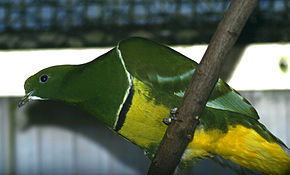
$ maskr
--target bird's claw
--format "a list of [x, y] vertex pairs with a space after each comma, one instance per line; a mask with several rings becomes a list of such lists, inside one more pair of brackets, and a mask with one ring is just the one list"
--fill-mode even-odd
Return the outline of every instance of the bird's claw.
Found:
[[174, 107], [176, 108], [172, 108], [170, 111], [170, 117], [175, 117], [175, 116], [178, 112], [177, 113], [178, 108]]
[[170, 111], [170, 117], [169, 118], [165, 118], [163, 119], [163, 123], [165, 123], [167, 125], [171, 124], [173, 120], [176, 121], [182, 122], [182, 120], [178, 119], [176, 116], [176, 115], [178, 112], [177, 113], [178, 108], [172, 108]]

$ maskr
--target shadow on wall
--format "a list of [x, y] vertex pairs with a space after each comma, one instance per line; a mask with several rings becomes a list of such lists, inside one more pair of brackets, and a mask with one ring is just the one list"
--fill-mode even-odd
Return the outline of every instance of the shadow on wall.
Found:
[[245, 50], [246, 46], [247, 45], [238, 45], [234, 47], [233, 46], [233, 50], [232, 48], [229, 53], [226, 57], [223, 63], [220, 74], [220, 78], [226, 82], [228, 82], [230, 79], [235, 69], [243, 54]]
[[[83, 174], [85, 172], [89, 174], [96, 170], [98, 166], [104, 166], [108, 168], [102, 167], [100, 173], [106, 173], [111, 174], [113, 169], [118, 167], [109, 167], [114, 165], [115, 158], [123, 163], [124, 167], [129, 167], [134, 170], [133, 173], [140, 173], [145, 171], [149, 165], [150, 161], [144, 156], [142, 151], [138, 147], [115, 135], [111, 130], [107, 128], [95, 118], [73, 107], [60, 102], [48, 101], [40, 101], [36, 102], [32, 102], [25, 107], [26, 119], [25, 123], [22, 127], [22, 132], [25, 132], [35, 127], [40, 128], [50, 128], [50, 130], [60, 128], [67, 132], [72, 133], [75, 138], [70, 144], [73, 144], [73, 152], [79, 152], [72, 158], [77, 159], [72, 162], [77, 162], [77, 167], [73, 167], [77, 173]], [[46, 142], [40, 142], [40, 144], [54, 144], [49, 142], [59, 141], [53, 138], [45, 137], [44, 133], [39, 137], [44, 137], [41, 139], [50, 139]], [[106, 150], [114, 160], [109, 161], [107, 156], [103, 156], [99, 154], [100, 149]], [[88, 161], [89, 158], [91, 161], [95, 161], [96, 165], [90, 164], [83, 165], [83, 163]], [[131, 172], [123, 169], [123, 173], [129, 173]], [[51, 137], [57, 138], [59, 135], [51, 135]], [[92, 147], [96, 146], [98, 150], [93, 149]], [[92, 146], [83, 146], [86, 144], [90, 144]], [[46, 150], [48, 155], [51, 150]], [[99, 164], [100, 159], [104, 160]], [[55, 150], [59, 148], [51, 148]], [[91, 154], [87, 153], [91, 150]], [[88, 142], [83, 140], [90, 140]], [[96, 166], [94, 167], [87, 167], [89, 166]], [[62, 146], [58, 144], [57, 146]], [[84, 154], [81, 152], [84, 151]], [[95, 154], [97, 155], [90, 155]]]

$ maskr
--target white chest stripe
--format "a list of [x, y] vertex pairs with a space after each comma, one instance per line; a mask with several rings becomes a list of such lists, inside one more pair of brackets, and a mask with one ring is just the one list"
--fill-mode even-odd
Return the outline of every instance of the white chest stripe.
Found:
[[116, 119], [114, 124], [114, 128], [116, 127], [118, 119], [119, 119], [119, 115], [124, 104], [129, 94], [130, 89], [133, 85], [133, 81], [132, 77], [129, 72], [128, 72], [124, 61], [122, 55], [121, 50], [119, 50], [119, 42], [116, 48], [116, 51], [121, 62], [123, 66], [123, 67], [128, 79], [128, 87], [124, 96], [123, 99], [122, 103], [120, 105], [116, 115]]

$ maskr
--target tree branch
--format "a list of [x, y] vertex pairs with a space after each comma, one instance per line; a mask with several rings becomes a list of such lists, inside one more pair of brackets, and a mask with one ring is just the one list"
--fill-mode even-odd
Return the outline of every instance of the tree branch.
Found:
[[182, 102], [176, 117], [184, 122], [173, 121], [169, 126], [161, 142], [157, 152], [152, 162], [147, 175], [173, 174], [189, 142], [191, 142], [193, 138], [195, 129], [198, 124], [200, 116], [204, 108], [212, 90], [217, 82], [222, 63], [225, 57], [233, 46], [241, 32], [246, 22], [258, 1], [259, 0], [233, 0], [230, 5], [211, 40], [206, 52], [201, 62], [197, 67], [190, 84], [185, 94]]

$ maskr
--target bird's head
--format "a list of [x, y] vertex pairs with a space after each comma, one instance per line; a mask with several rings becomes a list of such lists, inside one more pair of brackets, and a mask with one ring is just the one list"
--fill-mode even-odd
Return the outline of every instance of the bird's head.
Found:
[[55, 66], [44, 69], [33, 75], [26, 80], [25, 83], [24, 87], [26, 95], [21, 99], [18, 105], [20, 107], [27, 103], [29, 100], [34, 99], [46, 99], [57, 100], [61, 98], [63, 92], [62, 91], [63, 84], [66, 82], [65, 80], [74, 66], [70, 65], [64, 65], [60, 66]]

